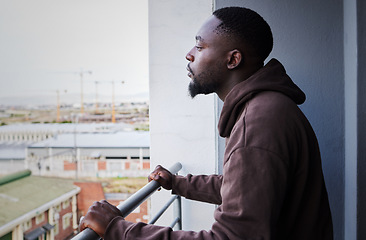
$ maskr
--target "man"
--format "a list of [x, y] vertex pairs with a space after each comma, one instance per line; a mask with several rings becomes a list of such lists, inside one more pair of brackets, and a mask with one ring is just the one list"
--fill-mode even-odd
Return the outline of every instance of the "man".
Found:
[[272, 50], [273, 40], [270, 28], [263, 18], [253, 11], [245, 8], [231, 7], [217, 10], [203, 25], [196, 36], [196, 44], [186, 57], [189, 62], [187, 68], [190, 79], [189, 92], [193, 98], [198, 94], [216, 93], [224, 102], [218, 126], [220, 135], [226, 138], [226, 145], [222, 175], [174, 176], [159, 165], [148, 177], [157, 181], [166, 189], [172, 189], [173, 193], [195, 200], [212, 203], [220, 205], [214, 212], [215, 222], [210, 231], [174, 231], [170, 228], [124, 221], [116, 208], [105, 201], [95, 203], [90, 209], [81, 224], [81, 230], [88, 226], [106, 239], [257, 239], [326, 240], [333, 239], [332, 223], [327, 194], [324, 182], [319, 151], [316, 137], [306, 118], [297, 106], [305, 101], [305, 95], [292, 81], [281, 64], [273, 58], [264, 67], [264, 61]]

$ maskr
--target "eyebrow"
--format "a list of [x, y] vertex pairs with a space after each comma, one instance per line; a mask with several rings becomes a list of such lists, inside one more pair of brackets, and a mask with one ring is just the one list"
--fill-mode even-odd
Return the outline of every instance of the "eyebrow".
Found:
[[197, 36], [195, 37], [196, 41], [204, 41], [204, 40], [201, 36]]

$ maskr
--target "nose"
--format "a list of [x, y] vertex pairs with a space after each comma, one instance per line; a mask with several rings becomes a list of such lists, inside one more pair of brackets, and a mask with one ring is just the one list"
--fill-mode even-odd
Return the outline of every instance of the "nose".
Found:
[[186, 58], [188, 61], [193, 62], [194, 60], [193, 52], [192, 54], [194, 48], [193, 48], [187, 53]]

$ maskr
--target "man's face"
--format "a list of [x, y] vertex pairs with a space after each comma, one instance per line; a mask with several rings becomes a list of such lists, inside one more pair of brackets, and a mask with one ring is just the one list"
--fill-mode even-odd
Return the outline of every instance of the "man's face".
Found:
[[196, 39], [196, 45], [187, 53], [186, 58], [189, 62], [187, 69], [189, 71], [188, 75], [191, 79], [189, 86], [189, 93], [193, 99], [198, 94], [207, 94], [215, 92], [221, 87], [223, 81], [224, 81], [226, 65], [227, 47], [223, 37], [214, 31], [221, 21], [214, 16], [211, 16], [203, 25], [197, 34]]

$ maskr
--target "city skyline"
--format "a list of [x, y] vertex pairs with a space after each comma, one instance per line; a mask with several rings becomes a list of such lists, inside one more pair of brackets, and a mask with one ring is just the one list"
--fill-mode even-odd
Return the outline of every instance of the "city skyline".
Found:
[[19, 0], [12, 1], [0, 0], [0, 34], [1, 38], [0, 53], [0, 79], [2, 86], [0, 90], [0, 105], [55, 104], [58, 90], [60, 102], [67, 104], [81, 103], [81, 77], [83, 84], [83, 96], [85, 102], [109, 102], [113, 91], [111, 81], [115, 82], [114, 92], [116, 101], [122, 101], [134, 99], [148, 99], [148, 27], [147, 0], [127, 1], [110, 0], [106, 1], [88, 0], [73, 1]]

